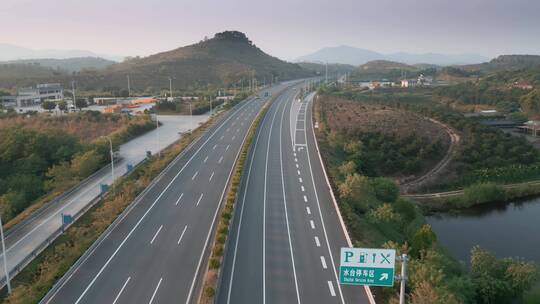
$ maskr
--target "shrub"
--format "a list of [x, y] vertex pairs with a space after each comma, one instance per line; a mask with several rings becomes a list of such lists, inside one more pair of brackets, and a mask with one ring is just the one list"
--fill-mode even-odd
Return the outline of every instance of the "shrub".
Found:
[[418, 257], [420, 256], [421, 252], [425, 251], [431, 248], [437, 242], [437, 238], [430, 225], [426, 224], [421, 227], [421, 228], [417, 230], [411, 241], [411, 255]]
[[485, 183], [483, 184], [476, 184], [468, 187], [464, 189], [463, 202], [462, 202], [464, 206], [469, 206], [495, 201], [501, 201], [505, 199], [505, 191], [502, 187], [497, 185], [493, 183]]
[[384, 202], [388, 202], [390, 203], [395, 202], [399, 195], [399, 189], [397, 185], [392, 181], [386, 178], [378, 177], [371, 180], [371, 184], [374, 190], [376, 198]]

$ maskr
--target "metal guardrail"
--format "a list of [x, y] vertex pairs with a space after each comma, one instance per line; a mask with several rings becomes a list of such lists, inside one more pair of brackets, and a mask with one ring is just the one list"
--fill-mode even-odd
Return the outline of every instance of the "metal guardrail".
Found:
[[[12, 278], [14, 277], [31, 262], [43, 251], [57, 238], [78, 219], [103, 198], [104, 194], [100, 194], [95, 198], [91, 200], [88, 204], [77, 212], [73, 217], [73, 221], [66, 225], [62, 226], [56, 230], [45, 240], [35, 249], [14, 267], [13, 269], [9, 271], [9, 277]], [[63, 198], [72, 193], [76, 190], [82, 187], [81, 182], [79, 185], [65, 192], [58, 197], [57, 196], [59, 202], [61, 196]], [[105, 166], [84, 180], [86, 185], [92, 177], [94, 177], [96, 174], [109, 167], [110, 166]], [[6, 283], [6, 276], [0, 280], [0, 289], [5, 287]], [[134, 171], [133, 170], [127, 171], [119, 177], [123, 177]], [[144, 159], [135, 165], [134, 169], [141, 165], [145, 160]], [[39, 212], [39, 214], [43, 213], [47, 208]], [[38, 216], [37, 214], [32, 217]]]

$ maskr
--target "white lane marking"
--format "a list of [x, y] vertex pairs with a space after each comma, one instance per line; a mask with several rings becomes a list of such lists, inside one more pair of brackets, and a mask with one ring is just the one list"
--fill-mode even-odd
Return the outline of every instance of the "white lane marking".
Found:
[[[114, 258], [119, 251], [131, 236], [141, 223], [148, 214], [154, 207], [164, 194], [189, 164], [198, 154], [202, 149], [215, 135], [224, 125], [228, 121], [237, 113], [248, 104], [246, 103], [238, 109], [226, 119], [221, 124], [201, 145], [182, 167], [159, 195], [141, 217], [118, 246], [112, 254], [84, 290], [74, 304], [79, 304], [88, 291]], [[57, 292], [55, 292], [47, 302], [48, 303], [56, 296]], [[193, 283], [188, 298], [189, 302], [191, 295], [191, 291], [193, 288]], [[217, 210], [214, 217], [214, 219], [217, 215]], [[37, 229], [39, 227], [35, 227], [33, 230]], [[65, 286], [63, 283], [61, 287]], [[177, 159], [174, 160], [176, 163]], [[55, 215], [51, 215], [51, 217]]]
[[332, 281], [328, 281], [328, 284], [331, 296], [333, 297], [337, 296], [336, 295], [333, 285]]
[[211, 181], [214, 175], [214, 170], [211, 174], [210, 179], [209, 177], [209, 181]]
[[299, 166], [300, 165], [296, 164], [296, 168], [299, 168]]
[[224, 136], [223, 134], [220, 138], [221, 141], [224, 137]]
[[310, 223], [311, 229], [315, 229], [314, 221], [312, 220], [310, 220]]
[[192, 175], [192, 180], [194, 180], [198, 174], [198, 172], [197, 170], [193, 176]]
[[217, 146], [218, 145], [214, 145], [212, 149], [215, 150]]
[[303, 192], [305, 192], [305, 190], [304, 186], [301, 186], [302, 193]]
[[303, 181], [301, 177], [299, 179], [300, 184], [301, 183], [303, 183]]
[[323, 269], [327, 269], [327, 266], [326, 261], [324, 256], [320, 256], [320, 258]]
[[227, 145], [225, 150], [227, 151], [230, 147], [230, 145]]
[[311, 211], [309, 207], [306, 207], [307, 214], [310, 215], [311, 213]]
[[231, 139], [232, 140], [234, 141], [236, 137], [234, 134]]
[[305, 202], [308, 202], [307, 196], [305, 194], [303, 197]]
[[178, 246], [179, 245], [186, 231], [188, 226], [186, 225], [183, 230], [177, 242]]
[[295, 158], [295, 162], [298, 162], [298, 160], [299, 159]]
[[161, 225], [156, 232], [150, 242], [150, 244], [154, 244], [153, 243], [159, 233], [163, 227], [163, 225]]
[[116, 304], [116, 303], [118, 300], [120, 296], [123, 292], [125, 288], [129, 281], [130, 281], [131, 277], [128, 277], [126, 281], [125, 282], [117, 295], [112, 303], [112, 304]]
[[320, 247], [320, 242], [318, 237], [316, 236], [315, 235], [314, 239], [317, 247]]
[[155, 297], [162, 281], [162, 279], [161, 277], [155, 289], [149, 302], [149, 304], [152, 304]]
[[175, 205], [178, 205], [184, 194], [185, 193], [181, 193], [181, 194], [175, 203]]
[[[242, 226], [243, 213], [244, 209], [247, 192], [250, 182], [251, 171], [253, 166], [255, 149], [252, 154], [248, 171], [247, 176], [246, 186], [245, 186], [243, 195], [242, 200], [242, 204], [240, 212], [240, 217], [236, 237], [235, 245], [234, 249], [233, 260], [231, 270], [231, 277], [229, 281], [229, 285], [227, 297], [227, 304], [230, 304], [231, 291], [234, 278], [234, 273], [236, 261], [236, 255], [237, 255], [240, 233]], [[254, 146], [256, 150], [257, 149], [260, 136], [262, 132], [258, 132], [257, 135]], [[265, 115], [261, 124], [263, 126], [268, 116]]]
[[[281, 114], [279, 136], [280, 163], [281, 173], [282, 192], [283, 198], [283, 203], [285, 211], [285, 215], [287, 231], [290, 251], [293, 272], [297, 299], [297, 303], [301, 304], [300, 298], [297, 277], [295, 265], [295, 261], [292, 242], [289, 224], [287, 206], [286, 199], [285, 186], [283, 164], [283, 149], [282, 144], [283, 124], [285, 109], [288, 107], [286, 102]], [[269, 137], [269, 144], [270, 142], [270, 135]]]
[[221, 156], [218, 161], [218, 163], [221, 163], [223, 159], [223, 156]]
[[299, 170], [297, 170], [297, 174], [300, 175], [301, 174]]
[[236, 131], [237, 132], [241, 131], [240, 130], [239, 127]]
[[229, 132], [230, 128], [228, 128], [227, 127], [226, 132]]
[[203, 193], [201, 193], [199, 198], [196, 204], [196, 206], [198, 206], [203, 197]]
[[208, 159], [208, 156], [206, 156], [203, 162], [204, 163], [206, 163]]
[[[325, 240], [333, 270], [334, 274], [335, 281], [341, 298], [341, 303], [345, 303], [345, 302], [339, 281], [335, 263], [332, 254], [332, 249], [330, 246], [324, 220], [321, 209], [318, 195], [315, 184], [310, 156], [309, 146], [306, 144], [308, 143], [307, 136], [307, 132], [304, 132], [304, 134], [306, 145], [306, 152], [308, 160], [309, 170], [314, 191], [318, 209], [319, 216], [320, 218]], [[304, 121], [304, 128], [306, 128], [306, 121]], [[314, 131], [312, 127], [312, 133], [314, 137]], [[313, 137], [314, 141], [316, 146], [316, 139]], [[323, 169], [324, 171], [324, 166]]]
[[293, 154], [296, 158], [296, 152], [295, 152]]

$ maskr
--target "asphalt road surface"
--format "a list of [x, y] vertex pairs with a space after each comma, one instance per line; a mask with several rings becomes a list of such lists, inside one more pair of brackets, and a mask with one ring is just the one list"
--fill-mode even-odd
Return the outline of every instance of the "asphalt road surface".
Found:
[[250, 152], [240, 189], [222, 275], [218, 292], [217, 303], [369, 303], [364, 288], [357, 286], [339, 286], [338, 281], [339, 256], [341, 247], [347, 247], [347, 241], [329, 191], [315, 145], [311, 112], [311, 97], [303, 100], [296, 99], [300, 86], [286, 90], [271, 106], [258, 130], [254, 145]]
[[[189, 149], [173, 162], [157, 182], [150, 186], [140, 200], [134, 201], [134, 206], [102, 240], [92, 252], [88, 252], [79, 266], [67, 275], [59, 288], [50, 292], [42, 302], [47, 303], [194, 303], [200, 284], [200, 277], [204, 270], [201, 266], [207, 257], [207, 247], [221, 201], [236, 158], [249, 127], [266, 100], [265, 98], [250, 98], [233, 108]], [[278, 86], [268, 89], [273, 94], [284, 87]]]

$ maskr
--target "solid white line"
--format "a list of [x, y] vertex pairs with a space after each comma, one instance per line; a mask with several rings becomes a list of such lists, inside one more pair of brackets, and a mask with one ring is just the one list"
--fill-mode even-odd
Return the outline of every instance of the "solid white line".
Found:
[[301, 186], [302, 193], [303, 192], [305, 192], [305, 190], [304, 186]]
[[[250, 182], [251, 171], [253, 166], [256, 150], [258, 146], [259, 139], [262, 132], [258, 131], [256, 139], [254, 145], [254, 150], [251, 157], [250, 164], [247, 175], [246, 184], [243, 195], [242, 200], [242, 206], [241, 206], [239, 222], [237, 231], [232, 263], [231, 272], [231, 277], [229, 283], [227, 298], [227, 304], [230, 304], [231, 291], [234, 278], [234, 273], [238, 246], [241, 228], [246, 197]], [[265, 115], [261, 124], [262, 126], [265, 123], [267, 116]]]
[[159, 288], [162, 281], [162, 279], [161, 277], [155, 289], [149, 302], [149, 304], [151, 304], [152, 303]]
[[222, 161], [223, 159], [223, 156], [221, 156], [218, 161], [219, 165]]
[[[286, 102], [283, 108], [280, 121], [279, 143], [280, 155], [281, 179], [282, 185], [283, 203], [285, 211], [285, 215], [287, 231], [290, 250], [291, 259], [294, 278], [297, 298], [297, 302], [301, 304], [300, 298], [297, 277], [295, 265], [295, 261], [290, 230], [288, 216], [287, 205], [286, 201], [285, 184], [283, 171], [283, 149], [282, 144], [283, 140], [282, 139], [284, 114], [287, 107], [287, 103]], [[269, 144], [270, 140], [271, 136], [269, 136]]]
[[178, 240], [177, 244], [179, 245], [185, 233], [188, 226], [186, 225], [183, 230]]
[[323, 269], [327, 269], [327, 266], [326, 261], [324, 256], [320, 256], [320, 258]]
[[198, 206], [203, 197], [203, 193], [201, 193], [199, 198], [196, 204], [196, 206]]
[[230, 145], [227, 145], [225, 150], [227, 151], [230, 147]]
[[208, 156], [206, 156], [203, 162], [206, 163], [208, 159]]
[[[325, 224], [321, 209], [316, 186], [315, 184], [310, 156], [308, 143], [307, 136], [307, 132], [304, 132], [306, 145], [306, 152], [308, 160], [309, 170], [314, 191], [318, 209], [318, 211], [321, 222], [326, 244], [328, 251], [333, 270], [335, 279], [340, 296], [341, 302], [345, 303], [342, 291], [340, 286], [335, 264], [332, 253], [332, 250], [329, 243], [328, 236], [326, 231]], [[304, 120], [304, 128], [306, 128], [306, 123]], [[315, 136], [312, 140], [316, 140]], [[314, 137], [314, 132], [312, 128], [313, 134]], [[324, 166], [323, 169], [324, 171]]]
[[209, 181], [211, 181], [214, 175], [214, 170], [211, 174], [210, 179], [209, 177]]
[[316, 236], [315, 235], [314, 239], [317, 247], [320, 247], [320, 242], [318, 237]]
[[192, 180], [194, 180], [198, 174], [198, 172], [197, 170], [193, 176], [192, 175]]
[[310, 223], [311, 229], [315, 229], [314, 221], [312, 220], [310, 220]]
[[305, 194], [303, 197], [305, 202], [308, 202], [307, 196]]
[[158, 229], [150, 242], [150, 244], [153, 244], [154, 241], [161, 230], [163, 226], [162, 224]]
[[336, 295], [333, 285], [332, 281], [328, 281], [328, 284], [331, 296], [333, 297], [337, 296]]
[[120, 296], [123, 292], [125, 288], [129, 281], [130, 281], [131, 277], [128, 277], [126, 281], [125, 282], [117, 295], [112, 303], [112, 304], [116, 304], [116, 303], [118, 300]]
[[[115, 250], [109, 258], [101, 268], [78, 298], [75, 304], [79, 303], [98, 278], [130, 237], [137, 228], [163, 195], [170, 187], [178, 177], [189, 164], [198, 154], [202, 149], [215, 135], [225, 124], [229, 120], [244, 107], [248, 104], [246, 103], [224, 120], [221, 124], [201, 145], [176, 174], [173, 178], [145, 212]], [[46, 302], [49, 303], [56, 294], [56, 293]], [[217, 211], [215, 215], [217, 217]]]
[[184, 194], [185, 193], [181, 193], [181, 194], [175, 203], [175, 205], [179, 205], [178, 204], [182, 198]]
[[311, 211], [309, 207], [306, 207], [307, 214], [310, 215], [311, 213]]

